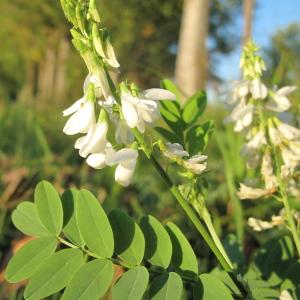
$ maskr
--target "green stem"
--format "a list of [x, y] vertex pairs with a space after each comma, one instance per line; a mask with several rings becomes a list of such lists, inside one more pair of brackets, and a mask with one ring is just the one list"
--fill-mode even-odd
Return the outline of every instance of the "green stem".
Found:
[[215, 135], [216, 139], [215, 139], [218, 145], [220, 150], [223, 157], [223, 160], [225, 164], [225, 172], [226, 184], [228, 189], [229, 195], [233, 205], [234, 209], [234, 217], [237, 236], [240, 243], [243, 244], [244, 236], [244, 221], [243, 210], [240, 199], [236, 196], [236, 189], [233, 175], [230, 163], [230, 160], [228, 156], [228, 152], [219, 133], [215, 130]]
[[279, 187], [281, 196], [284, 206], [286, 212], [287, 220], [291, 230], [294, 241], [298, 254], [299, 257], [300, 255], [300, 238], [295, 221], [293, 216], [291, 207], [288, 196], [287, 197], [285, 186], [280, 176], [281, 175], [277, 176], [279, 183]]
[[150, 149], [147, 147], [143, 137], [138, 130], [134, 129], [133, 131], [135, 136], [137, 140], [144, 150], [145, 155], [147, 156], [168, 187], [170, 191], [178, 202], [190, 220], [196, 228], [215, 255], [224, 269], [224, 270], [229, 271], [233, 271], [232, 265], [228, 263], [226, 259], [222, 254], [211, 237], [209, 233], [198, 217], [194, 211], [184, 198], [181, 193], [161, 166], [156, 159], [152, 154]]

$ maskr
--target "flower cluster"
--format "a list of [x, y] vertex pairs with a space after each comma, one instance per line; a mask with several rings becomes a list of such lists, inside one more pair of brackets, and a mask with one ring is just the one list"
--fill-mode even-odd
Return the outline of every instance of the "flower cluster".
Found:
[[178, 143], [169, 143], [169, 142], [165, 144], [160, 143], [160, 150], [161, 148], [163, 154], [172, 161], [176, 162], [177, 164], [181, 166], [187, 171], [193, 174], [199, 175], [203, 173], [207, 168], [207, 164], [205, 161], [207, 158], [207, 156], [198, 154], [188, 158], [190, 156], [188, 152], [184, 149], [182, 145]]
[[240, 190], [238, 194], [241, 199], [255, 199], [273, 194], [277, 189], [279, 183], [277, 181], [277, 168], [280, 166], [281, 176], [290, 181], [294, 172], [300, 164], [300, 130], [293, 126], [280, 120], [280, 113], [285, 112], [290, 109], [291, 104], [287, 96], [297, 88], [293, 86], [288, 86], [275, 90], [268, 89], [261, 79], [262, 73], [266, 69], [264, 61], [256, 53], [258, 49], [253, 43], [249, 43], [244, 49], [240, 65], [243, 71], [244, 79], [237, 83], [234, 88], [231, 103], [235, 105], [231, 114], [226, 118], [225, 122], [234, 122], [234, 131], [239, 132], [244, 131], [247, 141], [240, 152], [247, 160], [247, 167], [254, 168], [260, 167], [263, 186], [259, 188], [251, 185], [241, 184]]
[[[135, 169], [138, 153], [134, 142], [134, 138], [130, 130], [132, 128], [137, 128], [140, 132], [144, 132], [147, 124], [152, 124], [159, 116], [159, 105], [157, 100], [168, 99], [174, 99], [175, 96], [170, 92], [162, 89], [150, 89], [143, 92], [139, 93], [136, 87], [131, 86], [129, 87], [123, 83], [120, 86], [120, 101], [117, 101], [111, 94], [105, 99], [102, 90], [102, 86], [100, 81], [95, 74], [90, 74], [85, 81], [84, 88], [84, 96], [63, 112], [63, 116], [70, 116], [64, 127], [63, 132], [68, 135], [84, 134], [75, 141], [75, 148], [79, 150], [79, 155], [86, 159], [87, 164], [96, 169], [101, 169], [107, 166], [117, 165], [115, 173], [115, 180], [125, 187], [129, 185]], [[108, 136], [113, 136], [110, 141]], [[99, 115], [97, 119], [97, 112]]]

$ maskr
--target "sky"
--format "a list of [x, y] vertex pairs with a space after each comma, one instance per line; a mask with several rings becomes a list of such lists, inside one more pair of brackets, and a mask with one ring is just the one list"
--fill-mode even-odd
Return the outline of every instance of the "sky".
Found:
[[[271, 39], [271, 36], [279, 30], [284, 28], [290, 24], [296, 22], [300, 23], [300, 0], [256, 0], [257, 6], [254, 14], [253, 23], [253, 39], [259, 46], [263, 47], [268, 45]], [[223, 58], [220, 59], [219, 72], [220, 76], [225, 80], [230, 80], [230, 81], [238, 79], [239, 75], [239, 71], [238, 67], [241, 50], [240, 47], [229, 57]], [[237, 21], [238, 27], [242, 29], [242, 18]]]

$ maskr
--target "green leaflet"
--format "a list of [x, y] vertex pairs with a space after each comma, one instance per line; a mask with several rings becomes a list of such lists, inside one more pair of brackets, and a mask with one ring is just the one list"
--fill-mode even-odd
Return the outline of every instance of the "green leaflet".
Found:
[[38, 300], [44, 298], [53, 294], [59, 291], [65, 287], [73, 276], [75, 272], [79, 269], [83, 262], [83, 256], [81, 251], [77, 249], [66, 249], [57, 252], [51, 256], [42, 263], [38, 269], [30, 279], [24, 293], [25, 299], [34, 300]]
[[63, 212], [61, 200], [58, 193], [52, 185], [49, 182], [43, 181], [36, 186], [34, 195], [35, 203], [39, 217], [45, 227], [54, 235], [59, 235], [62, 229], [63, 223]]
[[117, 209], [110, 212], [109, 218], [114, 234], [115, 248], [114, 252], [123, 260], [131, 265], [139, 265], [143, 259], [144, 255], [145, 247], [145, 241], [144, 236], [140, 228], [137, 223], [125, 213], [121, 209]]
[[152, 300], [180, 300], [182, 295], [183, 288], [183, 284], [180, 276], [173, 272], [169, 272], [171, 273], [166, 273], [159, 276], [155, 278], [154, 279], [151, 284], [149, 292], [149, 298]]
[[142, 218], [140, 222], [140, 226], [144, 234], [146, 242], [145, 256], [150, 263], [154, 265], [159, 266], [163, 268], [167, 268], [170, 263], [172, 255], [172, 245], [170, 237], [166, 230], [157, 219], [149, 215]]
[[108, 220], [107, 216], [99, 203], [93, 194], [86, 190], [81, 190], [78, 194], [76, 199], [78, 208], [77, 211], [77, 217], [79, 230], [82, 237], [84, 241], [90, 250], [101, 258], [107, 258], [113, 256], [114, 246], [114, 242], [112, 229]]
[[54, 237], [43, 237], [38, 239], [30, 241], [19, 250], [13, 257], [9, 262], [8, 267], [7, 265], [5, 276], [7, 281], [14, 283], [21, 281], [30, 277], [34, 273], [44, 260], [54, 253], [57, 246], [57, 239]]
[[16, 228], [25, 234], [30, 236], [39, 237], [52, 235], [42, 224], [37, 212], [35, 205], [31, 202], [26, 201], [19, 204], [12, 214], [12, 220]]
[[149, 273], [145, 267], [136, 267], [131, 269], [124, 274], [119, 280], [114, 287], [112, 291], [112, 300], [137, 300], [142, 299], [144, 293], [145, 293], [148, 283], [149, 277]]
[[184, 106], [182, 116], [185, 123], [189, 126], [193, 125], [203, 113], [206, 107], [207, 101], [206, 95], [204, 91], [199, 91], [187, 100], [186, 104]]
[[77, 300], [81, 299], [96, 300], [102, 297], [107, 291], [112, 281], [114, 272], [112, 262], [108, 260], [95, 259], [82, 266], [77, 272], [72, 279], [66, 288], [61, 300]]
[[72, 189], [65, 191], [62, 196], [62, 202], [64, 215], [63, 230], [64, 235], [72, 242], [76, 245], [80, 247], [84, 246], [84, 242], [82, 238], [78, 227], [78, 223], [76, 215], [77, 208], [76, 203], [76, 197], [78, 193], [78, 190]]
[[188, 277], [195, 277], [198, 273], [198, 264], [197, 259], [193, 250], [191, 246], [186, 238], [179, 228], [178, 228], [174, 223], [170, 222], [165, 226], [171, 238], [173, 249], [172, 260], [172, 264], [176, 269], [181, 274]]
[[216, 277], [210, 274], [203, 274], [199, 276], [199, 279], [194, 289], [194, 299], [209, 300], [216, 299], [229, 300], [233, 300], [233, 298], [231, 294], [229, 289]]

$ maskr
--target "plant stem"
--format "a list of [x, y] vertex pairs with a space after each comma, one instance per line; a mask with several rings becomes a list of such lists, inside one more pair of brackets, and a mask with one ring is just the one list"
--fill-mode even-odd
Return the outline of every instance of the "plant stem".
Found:
[[145, 154], [152, 163], [155, 168], [167, 185], [170, 191], [178, 202], [190, 220], [196, 228], [215, 255], [226, 272], [233, 271], [232, 264], [229, 264], [227, 260], [220, 251], [211, 237], [209, 233], [198, 217], [194, 211], [188, 203], [184, 198], [181, 193], [178, 189], [173, 183], [171, 179], [161, 166], [153, 155], [151, 150], [147, 148], [146, 144], [143, 137], [138, 130], [134, 129], [133, 131], [135, 136], [137, 140], [144, 150]]
[[220, 135], [218, 131], [215, 131], [214, 134], [216, 138], [215, 139], [218, 145], [220, 150], [223, 157], [223, 160], [225, 164], [225, 175], [228, 192], [234, 208], [234, 216], [236, 231], [239, 242], [243, 245], [244, 235], [244, 221], [243, 210], [240, 199], [236, 196], [236, 189], [234, 181], [234, 176], [231, 168], [229, 156], [228, 158], [228, 152]]
[[281, 178], [279, 180], [279, 185], [281, 197], [285, 208], [288, 223], [290, 227], [290, 228], [298, 254], [299, 257], [300, 255], [300, 238], [295, 221], [293, 216], [291, 207], [288, 196], [287, 196], [285, 187], [283, 182]]

